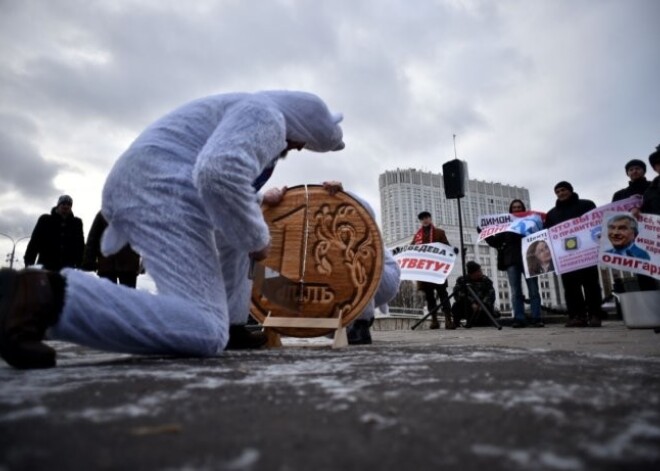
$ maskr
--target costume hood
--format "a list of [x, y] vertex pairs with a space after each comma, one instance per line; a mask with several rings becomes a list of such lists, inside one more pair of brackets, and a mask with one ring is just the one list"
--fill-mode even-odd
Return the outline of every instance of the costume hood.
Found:
[[271, 101], [284, 117], [286, 125], [286, 139], [292, 141], [305, 144], [303, 148], [317, 152], [337, 151], [344, 148], [343, 133], [339, 124], [344, 117], [340, 114], [332, 114], [324, 102], [314, 94], [296, 91], [266, 91], [255, 94]]

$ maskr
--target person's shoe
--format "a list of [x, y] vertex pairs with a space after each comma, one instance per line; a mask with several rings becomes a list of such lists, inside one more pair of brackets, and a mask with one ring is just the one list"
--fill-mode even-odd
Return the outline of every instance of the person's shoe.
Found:
[[430, 330], [435, 330], [441, 328], [437, 319], [433, 319], [430, 324], [429, 327]]
[[18, 271], [3, 269], [0, 273], [0, 356], [10, 365], [16, 368], [23, 369], [49, 368], [56, 365], [56, 351], [43, 342], [46, 330], [58, 321], [63, 306], [65, 281], [59, 274], [42, 270], [28, 269]]
[[579, 328], [583, 327], [587, 327], [587, 322], [585, 319], [581, 318], [573, 318], [568, 320], [568, 321], [565, 325], [565, 327], [579, 327]]
[[531, 325], [531, 327], [537, 328], [541, 328], [545, 327], [545, 325], [543, 321], [539, 319], [535, 320], [532, 320]]
[[347, 338], [349, 345], [367, 345], [372, 343], [372, 339], [371, 337], [369, 328], [371, 323], [366, 320], [362, 320], [358, 319], [351, 324], [347, 329]]
[[601, 327], [602, 325], [602, 321], [599, 317], [595, 317], [593, 316], [589, 318], [588, 325], [590, 327]]
[[523, 328], [527, 327], [527, 323], [525, 321], [519, 320], [518, 321], [517, 319], [513, 321], [511, 325], [512, 328]]
[[244, 325], [230, 325], [229, 330], [229, 339], [225, 350], [259, 349], [266, 344], [268, 339], [266, 333], [262, 331], [251, 331]]
[[454, 322], [450, 313], [445, 313], [444, 315], [445, 325], [445, 329], [449, 330], [453, 330], [457, 328]]

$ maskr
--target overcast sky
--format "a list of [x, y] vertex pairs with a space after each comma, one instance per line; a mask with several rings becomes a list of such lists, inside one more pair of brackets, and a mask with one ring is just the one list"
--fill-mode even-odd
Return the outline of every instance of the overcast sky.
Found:
[[[83, 218], [86, 233], [100, 204], [102, 184], [115, 160], [148, 123], [188, 100], [216, 93], [270, 89], [296, 89], [314, 92], [326, 100], [332, 111], [344, 112], [345, 151], [330, 154], [292, 153], [277, 169], [268, 186], [315, 183], [334, 178], [365, 197], [379, 212], [378, 175], [386, 170], [411, 167], [439, 173], [443, 163], [454, 157], [452, 134], [456, 134], [458, 157], [467, 161], [470, 178], [528, 187], [534, 209], [546, 211], [554, 204], [553, 186], [559, 180], [570, 180], [581, 197], [592, 199], [599, 205], [609, 202], [614, 191], [626, 185], [625, 162], [632, 158], [646, 159], [660, 141], [660, 1], [654, 0], [205, 0], [0, 0], [0, 231], [16, 238], [30, 234], [38, 216], [51, 209], [60, 193], [72, 194], [75, 214]], [[0, 249], [12, 246], [4, 237], [0, 237]]]

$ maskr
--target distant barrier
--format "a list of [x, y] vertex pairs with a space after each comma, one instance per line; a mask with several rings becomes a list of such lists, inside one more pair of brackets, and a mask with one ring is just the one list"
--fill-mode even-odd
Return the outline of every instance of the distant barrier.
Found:
[[[419, 321], [422, 315], [410, 316], [402, 316], [389, 314], [391, 315], [381, 317], [377, 317], [374, 321], [372, 328], [375, 331], [411, 330], [412, 326]], [[427, 329], [430, 323], [430, 319], [428, 319], [417, 328], [418, 330]]]

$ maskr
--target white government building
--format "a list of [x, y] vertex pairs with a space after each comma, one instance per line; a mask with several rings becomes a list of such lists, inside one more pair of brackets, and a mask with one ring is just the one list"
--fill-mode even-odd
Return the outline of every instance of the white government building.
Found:
[[[451, 246], [460, 247], [460, 238], [458, 208], [458, 199], [446, 199], [443, 174], [422, 171], [414, 169], [395, 169], [379, 175], [382, 232], [386, 245], [390, 248], [409, 243], [420, 226], [417, 216], [421, 211], [429, 211], [432, 215], [434, 225], [446, 231]], [[497, 270], [497, 252], [484, 242], [478, 243], [477, 223], [479, 216], [508, 212], [510, 202], [514, 199], [521, 199], [528, 209], [547, 210], [547, 208], [535, 208], [530, 204], [529, 191], [525, 188], [497, 183], [466, 179], [465, 188], [465, 196], [460, 200], [466, 261], [475, 260], [481, 265], [484, 273], [493, 280], [497, 293], [498, 307], [501, 312], [510, 315], [512, 307], [506, 273]], [[539, 283], [542, 305], [551, 308], [558, 308], [564, 304], [563, 295], [558, 278], [553, 274], [539, 276]], [[450, 292], [462, 270], [458, 262], [449, 277]], [[527, 297], [526, 287], [523, 282], [523, 289]]]

